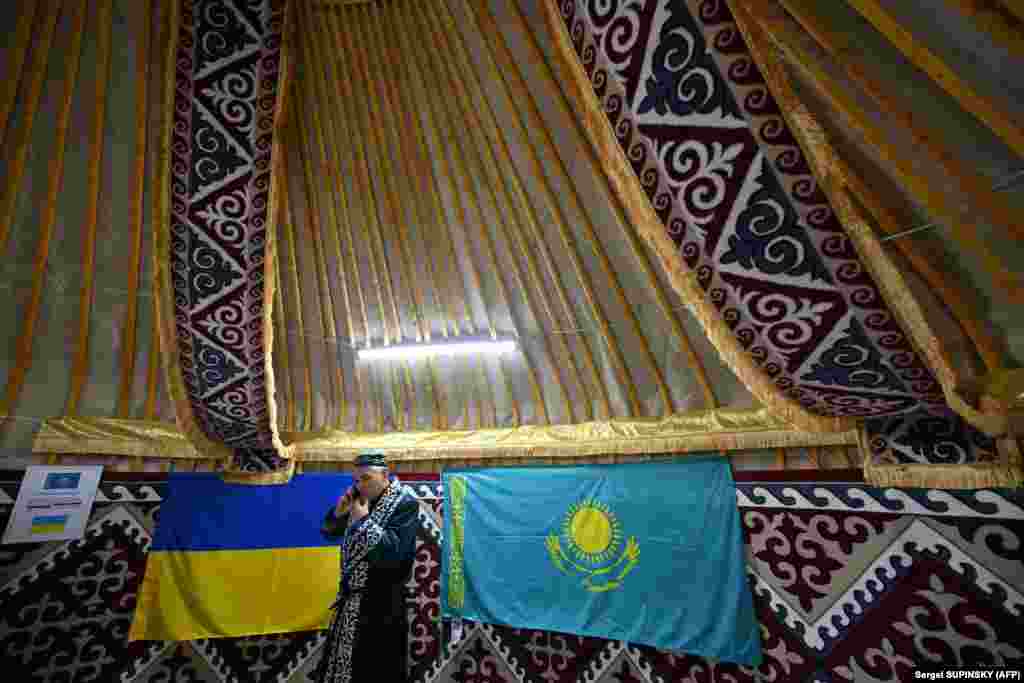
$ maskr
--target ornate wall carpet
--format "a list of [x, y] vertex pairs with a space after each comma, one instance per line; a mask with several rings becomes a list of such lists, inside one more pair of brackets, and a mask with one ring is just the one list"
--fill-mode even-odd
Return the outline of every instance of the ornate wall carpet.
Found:
[[[856, 483], [755, 481], [757, 473], [738, 473], [737, 496], [748, 552], [748, 572], [762, 629], [765, 661], [757, 671], [619, 642], [469, 623], [457, 641], [439, 620], [441, 497], [437, 479], [405, 476], [421, 501], [421, 526], [408, 600], [410, 620], [409, 665], [416, 683], [695, 683], [767, 680], [782, 682], [903, 681], [914, 663], [1024, 666], [1024, 573], [1024, 490], [955, 491], [879, 489]], [[105, 481], [84, 539], [79, 541], [0, 546], [0, 669], [20, 683], [51, 681], [304, 682], [320, 657], [323, 639], [319, 632], [175, 643], [125, 642], [137, 591], [164, 490], [162, 481]], [[0, 479], [0, 522], [6, 524], [21, 475]]]
[[172, 40], [169, 50], [172, 77], [166, 109], [170, 117], [164, 142], [169, 152], [169, 165], [160, 183], [163, 225], [156, 238], [156, 281], [162, 349], [179, 424], [199, 450], [210, 455], [231, 456], [232, 470], [246, 472], [282, 473], [277, 478], [287, 478], [291, 462], [276, 433], [271, 363], [270, 309], [273, 293], [273, 232], [266, 229], [274, 214], [272, 180], [275, 117], [279, 114], [285, 56], [282, 47], [286, 0], [177, 0], [171, 3]]
[[[593, 100], [603, 113], [587, 124], [609, 166], [612, 180], [642, 189], [657, 215], [659, 252], [682, 283], [696, 278], [701, 321], [722, 355], [766, 405], [783, 396], [795, 419], [860, 418], [946, 409], [942, 388], [896, 321], [830, 205], [748, 49], [724, 0], [550, 0], [549, 8], [557, 42], [580, 83], [574, 94]], [[621, 153], [600, 146], [614, 138]], [[720, 336], [713, 327], [724, 321]]]

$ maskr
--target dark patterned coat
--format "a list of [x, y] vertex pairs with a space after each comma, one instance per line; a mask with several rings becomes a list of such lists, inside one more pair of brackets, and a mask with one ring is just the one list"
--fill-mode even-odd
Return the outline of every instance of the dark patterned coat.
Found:
[[406, 680], [407, 643], [408, 631], [405, 601], [406, 587], [414, 561], [418, 521], [418, 502], [396, 479], [371, 506], [369, 514], [350, 528], [348, 514], [338, 518], [333, 507], [327, 513], [322, 529], [325, 537], [342, 539], [341, 581], [323, 657], [313, 677], [319, 683], [348, 683], [373, 680], [400, 683]]

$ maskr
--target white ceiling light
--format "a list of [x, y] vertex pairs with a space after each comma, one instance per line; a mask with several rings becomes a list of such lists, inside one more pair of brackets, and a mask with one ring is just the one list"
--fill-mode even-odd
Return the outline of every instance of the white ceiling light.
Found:
[[511, 339], [486, 340], [476, 339], [451, 341], [442, 343], [404, 344], [358, 350], [358, 360], [390, 360], [423, 358], [444, 355], [458, 355], [510, 353], [516, 351], [516, 342]]

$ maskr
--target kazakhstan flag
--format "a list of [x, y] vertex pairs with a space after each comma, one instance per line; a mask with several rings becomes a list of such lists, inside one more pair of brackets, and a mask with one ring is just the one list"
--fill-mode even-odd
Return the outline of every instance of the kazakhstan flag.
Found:
[[760, 635], [745, 571], [745, 556], [733, 479], [727, 460], [718, 456], [674, 462], [615, 465], [452, 470], [444, 472], [445, 520], [442, 567], [442, 616], [627, 641], [752, 666], [761, 664]]

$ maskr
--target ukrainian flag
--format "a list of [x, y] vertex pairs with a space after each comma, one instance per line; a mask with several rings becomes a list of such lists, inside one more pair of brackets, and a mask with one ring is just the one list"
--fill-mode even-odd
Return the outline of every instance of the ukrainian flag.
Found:
[[32, 520], [31, 531], [33, 535], [59, 533], [64, 532], [68, 518], [68, 515], [47, 515], [45, 516], [35, 516]]
[[171, 473], [139, 595], [128, 640], [187, 640], [217, 637], [233, 637], [303, 631], [328, 627], [330, 617], [329, 608], [336, 596], [339, 579], [339, 542], [326, 540], [321, 533], [325, 513], [352, 483], [352, 476], [336, 474], [298, 474], [286, 485], [260, 486], [226, 483], [216, 473]]

